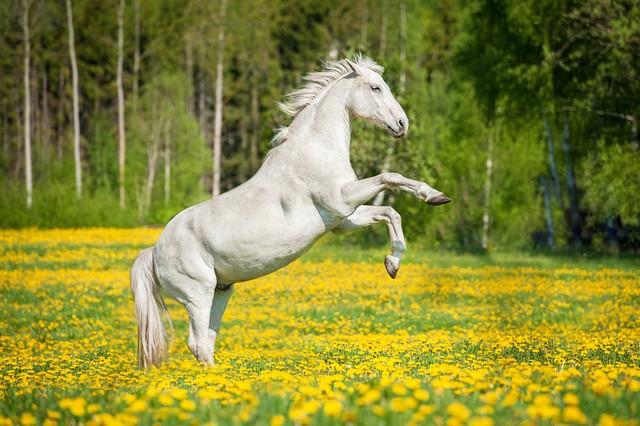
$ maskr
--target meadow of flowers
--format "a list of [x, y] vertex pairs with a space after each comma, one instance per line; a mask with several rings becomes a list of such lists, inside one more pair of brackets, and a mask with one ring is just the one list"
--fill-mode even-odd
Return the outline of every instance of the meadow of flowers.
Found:
[[287, 424], [388, 424], [483, 425], [502, 424], [639, 425], [640, 411], [640, 268], [607, 269], [510, 267], [488, 266], [481, 267], [431, 266], [426, 262], [403, 264], [397, 280], [388, 279], [379, 256], [369, 262], [342, 262], [335, 259], [299, 261], [268, 277], [236, 285], [216, 348], [216, 367], [204, 368], [197, 364], [186, 347], [187, 327], [185, 310], [174, 302], [168, 303], [175, 326], [170, 362], [146, 372], [136, 369], [136, 329], [127, 271], [139, 249], [153, 244], [159, 230], [76, 229], [0, 231], [0, 425], [65, 424], [257, 424], [275, 426]]

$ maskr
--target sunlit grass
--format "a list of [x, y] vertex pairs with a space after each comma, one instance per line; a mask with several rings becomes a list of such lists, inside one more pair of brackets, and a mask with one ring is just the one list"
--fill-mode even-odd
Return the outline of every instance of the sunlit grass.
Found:
[[177, 423], [260, 424], [475, 424], [639, 424], [640, 410], [640, 270], [623, 261], [622, 267], [603, 259], [604, 269], [580, 259], [502, 254], [490, 257], [414, 251], [402, 267], [397, 281], [387, 277], [382, 263], [385, 247], [369, 249], [340, 248], [335, 241], [321, 244], [300, 261], [271, 276], [236, 286], [216, 349], [216, 366], [207, 370], [196, 363], [186, 347], [187, 325], [185, 310], [175, 302], [168, 302], [175, 326], [170, 362], [144, 373], [136, 369], [136, 328], [128, 285], [128, 266], [139, 249], [152, 244], [160, 230], [98, 230], [0, 231], [0, 424], [136, 424]]

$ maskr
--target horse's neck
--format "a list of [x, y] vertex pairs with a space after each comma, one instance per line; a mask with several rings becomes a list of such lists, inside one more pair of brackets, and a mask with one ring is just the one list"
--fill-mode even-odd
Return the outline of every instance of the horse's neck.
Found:
[[317, 103], [309, 106], [301, 112], [292, 125], [297, 137], [296, 143], [307, 145], [312, 144], [322, 144], [324, 149], [329, 150], [335, 158], [348, 161], [350, 157], [350, 146], [351, 130], [349, 113], [346, 106], [350, 85], [349, 81], [343, 80], [334, 84], [322, 97]]

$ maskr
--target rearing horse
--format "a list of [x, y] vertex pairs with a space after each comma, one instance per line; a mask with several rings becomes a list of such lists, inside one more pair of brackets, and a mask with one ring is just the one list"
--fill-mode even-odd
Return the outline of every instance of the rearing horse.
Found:
[[232, 284], [263, 276], [283, 267], [299, 257], [318, 239], [332, 230], [359, 228], [383, 221], [389, 228], [391, 251], [384, 263], [389, 276], [395, 278], [405, 246], [400, 216], [392, 207], [362, 205], [384, 189], [398, 189], [408, 192], [431, 205], [447, 203], [451, 199], [423, 182], [409, 179], [397, 173], [385, 173], [359, 181], [350, 163], [350, 118], [355, 117], [371, 121], [398, 139], [408, 131], [408, 118], [382, 78], [383, 68], [368, 58], [356, 57], [326, 64], [325, 70], [307, 75], [306, 85], [288, 96], [288, 101], [279, 107], [294, 119], [289, 126], [279, 130], [273, 141], [274, 146], [255, 175], [243, 184], [219, 196], [186, 209], [174, 217], [165, 228], [156, 245], [141, 252], [131, 268], [131, 286], [135, 301], [138, 324], [138, 365], [143, 368], [160, 363], [167, 354], [167, 338], [161, 315], [164, 308], [160, 288], [186, 306], [190, 320], [188, 346], [198, 360], [207, 365], [213, 365], [214, 346], [222, 316], [232, 291]]

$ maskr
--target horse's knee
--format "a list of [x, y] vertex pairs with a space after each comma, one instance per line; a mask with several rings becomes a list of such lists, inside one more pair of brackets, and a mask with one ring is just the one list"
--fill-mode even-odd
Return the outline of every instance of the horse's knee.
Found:
[[383, 183], [387, 185], [397, 185], [401, 182], [404, 177], [400, 174], [395, 172], [385, 172], [380, 175]]
[[385, 214], [389, 219], [392, 223], [400, 223], [401, 221], [401, 217], [399, 213], [394, 209], [391, 207], [386, 206], [385, 209]]

